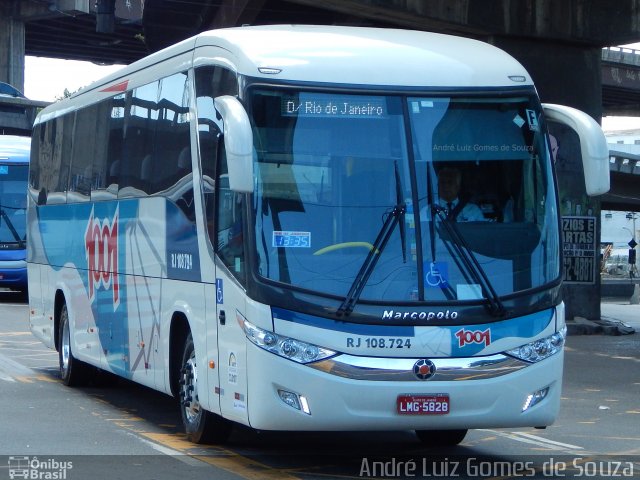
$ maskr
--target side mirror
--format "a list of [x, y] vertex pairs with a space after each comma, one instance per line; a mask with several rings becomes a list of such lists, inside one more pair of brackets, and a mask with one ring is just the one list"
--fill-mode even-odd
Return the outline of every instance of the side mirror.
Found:
[[224, 128], [224, 141], [227, 158], [229, 188], [236, 192], [252, 192], [254, 187], [253, 162], [253, 135], [251, 125], [246, 111], [237, 98], [230, 96], [221, 96], [214, 99], [215, 107], [222, 117]]
[[605, 136], [600, 126], [592, 117], [581, 111], [571, 107], [553, 104], [543, 104], [542, 106], [547, 120], [563, 124], [574, 130], [579, 137], [585, 180], [586, 193], [591, 196], [604, 194], [610, 190], [609, 156], [609, 150]]

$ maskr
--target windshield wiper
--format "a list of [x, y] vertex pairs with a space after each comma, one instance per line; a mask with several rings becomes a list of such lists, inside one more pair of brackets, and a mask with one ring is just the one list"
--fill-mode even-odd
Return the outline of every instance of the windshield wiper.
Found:
[[389, 240], [397, 224], [400, 222], [400, 231], [402, 247], [403, 261], [406, 262], [406, 247], [405, 243], [406, 235], [405, 224], [404, 219], [406, 211], [406, 204], [403, 200], [402, 195], [402, 189], [396, 161], [395, 166], [396, 204], [386, 218], [375, 240], [353, 282], [350, 289], [345, 298], [336, 312], [337, 316], [349, 315], [353, 310], [365, 286]]
[[484, 297], [487, 301], [487, 308], [490, 314], [497, 317], [505, 315], [505, 308], [486, 273], [457, 227], [456, 223], [447, 217], [445, 209], [438, 205], [433, 205], [432, 209], [432, 213], [440, 218], [440, 222], [444, 227], [451, 238], [450, 243], [457, 255], [453, 255], [454, 259], [461, 259], [464, 265], [475, 281], [479, 283]]
[[12, 222], [10, 220], [4, 209], [0, 209], [0, 215], [5, 221], [8, 228], [18, 244], [20, 248], [25, 248], [23, 239], [21, 239], [18, 233], [14, 227]]
[[401, 213], [402, 218], [399, 225], [399, 231], [401, 239], [401, 246], [403, 259], [403, 263], [406, 263], [407, 260], [406, 255], [406, 222], [404, 221], [404, 217], [406, 213], [406, 204], [403, 199], [403, 193], [398, 167], [397, 160], [394, 163], [395, 186], [396, 192], [396, 209], [400, 206], [404, 206], [404, 210]]

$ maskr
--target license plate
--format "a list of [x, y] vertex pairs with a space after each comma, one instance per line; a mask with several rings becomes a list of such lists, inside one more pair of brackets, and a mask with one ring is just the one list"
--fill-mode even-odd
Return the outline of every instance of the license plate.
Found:
[[397, 413], [404, 415], [441, 415], [448, 414], [450, 410], [449, 395], [445, 394], [425, 395], [416, 395], [405, 394], [397, 396]]

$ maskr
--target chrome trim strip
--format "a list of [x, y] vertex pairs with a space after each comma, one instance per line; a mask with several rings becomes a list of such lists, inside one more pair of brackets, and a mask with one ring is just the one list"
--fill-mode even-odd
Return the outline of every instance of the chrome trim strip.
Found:
[[[306, 365], [315, 369], [340, 377], [358, 380], [383, 381], [405, 381], [422, 382], [413, 372], [414, 364], [421, 359], [364, 357], [343, 354], [335, 357]], [[455, 381], [476, 380], [493, 378], [515, 372], [531, 364], [512, 357], [500, 354], [483, 357], [451, 358], [429, 358], [436, 365], [436, 373], [426, 381]]]

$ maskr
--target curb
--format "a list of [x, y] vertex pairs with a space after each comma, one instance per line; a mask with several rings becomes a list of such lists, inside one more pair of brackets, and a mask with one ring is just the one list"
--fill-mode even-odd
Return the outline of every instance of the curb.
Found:
[[635, 329], [629, 325], [620, 321], [607, 319], [595, 320], [594, 321], [579, 318], [567, 322], [567, 335], [605, 335], [616, 336], [632, 334], [636, 333]]

